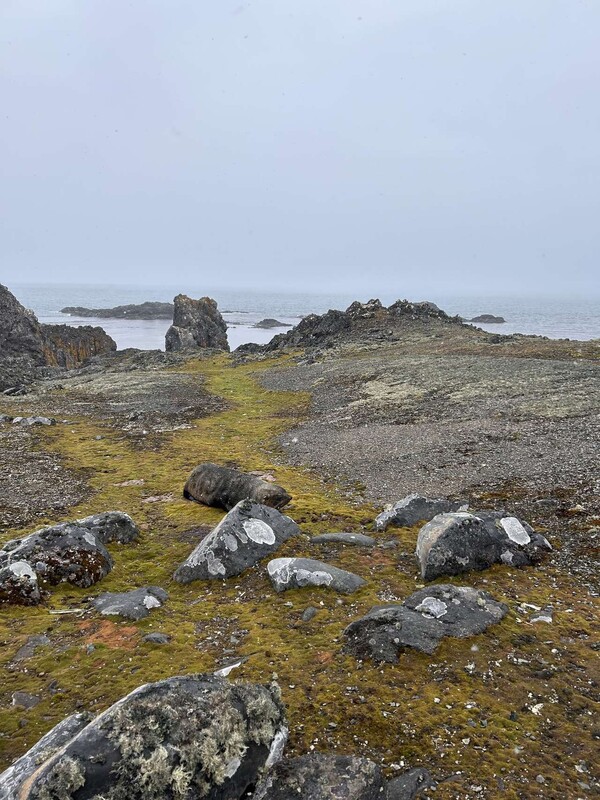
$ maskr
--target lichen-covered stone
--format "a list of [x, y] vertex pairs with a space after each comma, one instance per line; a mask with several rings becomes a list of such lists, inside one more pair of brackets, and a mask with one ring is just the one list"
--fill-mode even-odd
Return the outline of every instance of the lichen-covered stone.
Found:
[[139, 535], [139, 531], [138, 527], [134, 521], [128, 514], [118, 511], [107, 511], [78, 520], [75, 524], [90, 531], [104, 544], [115, 542], [122, 544], [127, 544], [137, 539]]
[[249, 499], [258, 503], [276, 508], [281, 508], [291, 501], [291, 496], [282, 487], [253, 475], [207, 462], [199, 465], [193, 470], [184, 487], [184, 497], [195, 500], [209, 506], [223, 508], [228, 511], [242, 500]]
[[277, 764], [257, 788], [253, 796], [253, 800], [386, 800], [386, 782], [380, 769], [375, 763], [366, 758], [340, 755], [312, 754], [304, 756], [284, 759]]
[[352, 593], [365, 585], [366, 581], [357, 575], [317, 560], [302, 558], [279, 558], [270, 561], [267, 566], [269, 577], [276, 591], [281, 592], [288, 589], [308, 587], [327, 587], [342, 593]]
[[318, 535], [311, 537], [311, 544], [326, 544], [333, 543], [366, 547], [372, 547], [377, 543], [375, 538], [359, 533], [350, 533], [340, 532], [338, 533], [327, 533]]
[[463, 638], [481, 633], [491, 625], [500, 621], [509, 610], [505, 604], [495, 601], [488, 593], [469, 587], [460, 587], [444, 584], [438, 584], [415, 592], [400, 605], [374, 607], [367, 615], [351, 623], [343, 632], [347, 640], [346, 649], [358, 658], [371, 658], [376, 661], [396, 663], [400, 652], [408, 647], [430, 654], [434, 652], [442, 639], [447, 636]]
[[375, 531], [385, 531], [389, 526], [402, 527], [411, 527], [420, 522], [430, 520], [438, 514], [456, 511], [460, 508], [461, 503], [441, 498], [430, 499], [417, 494], [410, 494], [394, 504], [377, 516], [374, 523]]
[[277, 687], [243, 683], [233, 683], [213, 675], [196, 675], [172, 678], [140, 687], [105, 711], [74, 736], [64, 747], [35, 770], [21, 789], [18, 800], [101, 800], [238, 800], [279, 757], [287, 736], [284, 711]]
[[161, 607], [168, 598], [168, 593], [160, 587], [154, 586], [148, 586], [122, 593], [104, 593], [93, 599], [92, 604], [99, 612], [105, 615], [116, 615], [136, 621], [147, 617], [151, 609]]
[[177, 569], [173, 578], [182, 584], [201, 579], [221, 579], [235, 576], [277, 550], [283, 542], [300, 533], [300, 529], [291, 518], [270, 507], [247, 500], [242, 500], [224, 517], [214, 530], [201, 541], [186, 560]]
[[473, 570], [484, 570], [497, 562], [517, 567], [538, 563], [546, 553], [552, 549], [545, 537], [534, 532], [532, 528], [515, 517], [501, 512], [458, 512], [437, 515], [421, 529], [417, 540], [416, 553], [424, 580], [432, 580], [443, 576], [454, 575]]

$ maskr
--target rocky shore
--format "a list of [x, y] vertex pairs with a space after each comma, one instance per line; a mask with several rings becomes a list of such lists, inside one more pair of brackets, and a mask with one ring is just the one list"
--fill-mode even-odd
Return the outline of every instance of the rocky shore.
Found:
[[4, 467], [0, 479], [0, 660], [5, 676], [0, 696], [0, 798], [207, 798], [404, 800], [408, 798], [588, 798], [599, 790], [597, 763], [598, 553], [600, 521], [597, 468], [600, 344], [487, 334], [428, 304], [400, 301], [385, 309], [377, 300], [307, 319], [266, 346], [226, 352], [217, 305], [180, 297], [173, 352], [89, 352], [64, 343], [56, 347], [78, 359], [51, 362], [38, 322], [17, 307], [22, 352], [12, 329], [4, 332], [7, 374], [22, 356], [32, 363], [21, 394], [0, 396], [0, 439]]

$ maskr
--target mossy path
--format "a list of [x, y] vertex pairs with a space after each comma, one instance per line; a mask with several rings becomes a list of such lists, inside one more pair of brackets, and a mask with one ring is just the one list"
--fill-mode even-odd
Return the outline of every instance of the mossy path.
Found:
[[[110, 576], [90, 590], [55, 587], [47, 604], [32, 608], [4, 608], [0, 613], [2, 684], [0, 691], [0, 766], [6, 765], [67, 714], [82, 708], [97, 713], [138, 685], [175, 674], [209, 671], [238, 656], [250, 657], [232, 676], [265, 683], [277, 674], [291, 723], [290, 752], [303, 753], [313, 749], [369, 755], [393, 774], [396, 769], [424, 765], [438, 776], [455, 776], [437, 790], [436, 797], [576, 797], [594, 758], [593, 696], [597, 653], [593, 650], [594, 610], [572, 579], [544, 568], [518, 571], [500, 567], [456, 581], [483, 588], [510, 605], [511, 613], [501, 624], [470, 640], [447, 640], [433, 657], [407, 652], [396, 666], [363, 664], [342, 653], [343, 627], [374, 605], [403, 599], [419, 585], [413, 559], [417, 529], [395, 531], [382, 537], [396, 542], [396, 548], [369, 550], [332, 545], [319, 549], [307, 539], [290, 540], [279, 553], [322, 558], [364, 576], [369, 583], [354, 596], [337, 596], [324, 589], [273, 593], [263, 563], [230, 581], [178, 585], [170, 577], [207, 528], [222, 518], [222, 512], [182, 500], [181, 491], [187, 474], [199, 462], [209, 460], [272, 473], [295, 497], [288, 511], [307, 534], [336, 530], [359, 530], [370, 523], [375, 511], [348, 489], [323, 481], [312, 472], [285, 466], [275, 439], [307, 413], [308, 395], [267, 391], [257, 382], [253, 365], [233, 367], [226, 357], [188, 363], [184, 369], [229, 403], [227, 409], [140, 447], [108, 423], [81, 417], [44, 432], [43, 446], [61, 454], [67, 466], [90, 468], [93, 496], [64, 515], [66, 520], [109, 509], [126, 510], [142, 527], [141, 540], [132, 546], [110, 546], [116, 564]], [[104, 591], [121, 591], [153, 583], [169, 591], [169, 601], [140, 623], [118, 622], [89, 612], [85, 598]], [[532, 625], [518, 605], [554, 606], [555, 623]], [[30, 658], [15, 662], [15, 654], [32, 634], [46, 634], [51, 641]], [[41, 702], [29, 712], [10, 706], [15, 690], [40, 696]], [[173, 637], [168, 646], [143, 643], [143, 634], [157, 630]], [[301, 622], [302, 611], [311, 604], [319, 611], [310, 623]], [[121, 485], [134, 479], [144, 484]]]

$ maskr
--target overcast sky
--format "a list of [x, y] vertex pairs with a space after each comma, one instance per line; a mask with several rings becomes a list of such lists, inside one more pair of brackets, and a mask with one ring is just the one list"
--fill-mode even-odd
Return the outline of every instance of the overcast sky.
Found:
[[260, 0], [239, 4], [239, 0], [0, 0], [0, 282], [51, 281], [194, 284], [338, 290], [387, 288], [391, 295], [424, 294], [430, 289], [478, 292], [597, 291], [600, 232], [600, 2], [594, 0]]

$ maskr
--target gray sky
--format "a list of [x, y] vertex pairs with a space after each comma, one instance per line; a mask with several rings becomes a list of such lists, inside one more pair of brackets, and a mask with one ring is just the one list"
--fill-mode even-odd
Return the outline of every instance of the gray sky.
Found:
[[600, 2], [596, 0], [300, 0], [220, 0], [1, 0], [0, 13], [0, 281], [148, 282], [314, 289], [387, 288], [391, 294], [425, 294], [428, 288], [470, 292], [599, 291], [596, 277], [600, 235]]

